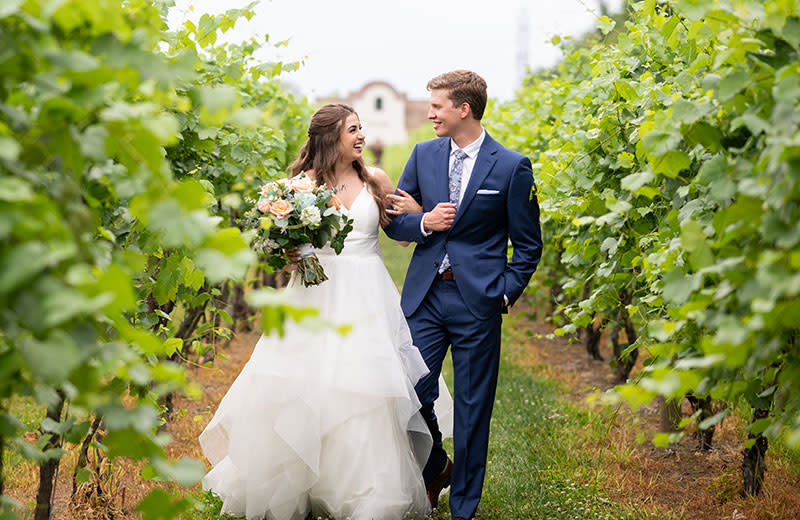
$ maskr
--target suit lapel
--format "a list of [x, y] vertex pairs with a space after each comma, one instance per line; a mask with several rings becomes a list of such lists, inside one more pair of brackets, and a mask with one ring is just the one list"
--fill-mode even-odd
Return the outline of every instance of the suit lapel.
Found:
[[434, 158], [434, 173], [433, 177], [436, 183], [435, 202], [449, 202], [449, 161], [451, 146], [450, 138], [440, 139], [440, 145]]
[[465, 192], [461, 200], [451, 229], [455, 227], [462, 216], [467, 210], [477, 191], [485, 179], [492, 169], [496, 161], [497, 143], [487, 133], [480, 149]]

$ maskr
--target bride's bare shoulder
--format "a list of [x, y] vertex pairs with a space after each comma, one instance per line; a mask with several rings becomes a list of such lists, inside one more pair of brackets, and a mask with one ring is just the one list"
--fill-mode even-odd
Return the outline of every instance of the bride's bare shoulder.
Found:
[[378, 167], [368, 166], [367, 168], [370, 175], [377, 181], [383, 192], [387, 194], [394, 193], [394, 188], [393, 184], [391, 180], [388, 176], [385, 171]]

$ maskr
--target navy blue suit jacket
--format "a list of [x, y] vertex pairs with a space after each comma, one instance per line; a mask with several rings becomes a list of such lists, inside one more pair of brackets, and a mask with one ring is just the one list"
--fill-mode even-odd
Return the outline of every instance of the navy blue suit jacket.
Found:
[[[443, 256], [448, 253], [457, 286], [466, 306], [475, 317], [483, 319], [500, 312], [506, 295], [511, 306], [522, 293], [541, 258], [542, 244], [538, 202], [536, 198], [531, 164], [528, 158], [501, 145], [487, 134], [478, 154], [470, 179], [450, 230], [424, 236], [421, 231], [422, 214], [406, 214], [395, 216], [385, 230], [388, 236], [396, 240], [417, 242], [404, 284], [401, 303], [405, 316], [412, 316], [431, 287]], [[451, 139], [447, 137], [416, 144], [397, 186], [412, 195], [422, 206], [425, 212], [431, 211], [438, 203], [449, 201], [448, 177]], [[512, 260], [508, 262], [507, 251], [509, 237], [513, 248]]]

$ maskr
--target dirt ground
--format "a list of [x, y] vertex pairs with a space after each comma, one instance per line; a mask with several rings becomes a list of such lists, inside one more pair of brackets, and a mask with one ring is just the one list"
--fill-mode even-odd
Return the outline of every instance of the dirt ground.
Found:
[[[605, 483], [610, 496], [617, 501], [637, 504], [638, 508], [661, 514], [668, 512], [678, 518], [691, 520], [800, 520], [800, 467], [771, 447], [767, 453], [767, 469], [763, 492], [756, 498], [740, 497], [741, 483], [742, 443], [745, 437], [741, 430], [743, 422], [733, 415], [727, 417], [716, 429], [711, 450], [705, 453], [697, 450], [698, 440], [689, 432], [681, 441], [666, 448], [657, 448], [650, 441], [659, 430], [660, 415], [656, 403], [633, 412], [627, 405], [619, 407], [616, 419], [609, 427], [607, 439], [598, 446], [586, 446], [601, 457], [610, 480]], [[605, 337], [601, 343], [601, 354], [606, 361], [595, 361], [586, 353], [583, 343], [554, 335], [555, 326], [532, 319], [532, 308], [517, 309], [519, 326], [530, 330], [529, 340], [517, 362], [536, 368], [542, 375], [563, 382], [569, 390], [566, 398], [583, 406], [600, 406], [593, 397], [613, 387], [617, 383], [608, 362], [612, 356], [610, 343]], [[690, 404], [685, 399], [681, 410], [684, 416], [692, 415]], [[634, 373], [641, 369], [643, 358], [641, 355]]]

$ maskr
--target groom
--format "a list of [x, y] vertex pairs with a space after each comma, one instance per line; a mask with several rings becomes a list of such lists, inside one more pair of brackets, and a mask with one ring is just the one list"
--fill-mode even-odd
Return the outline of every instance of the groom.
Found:
[[[486, 82], [471, 71], [457, 70], [440, 75], [429, 81], [430, 105], [428, 116], [439, 139], [416, 144], [397, 186], [412, 195], [423, 207], [423, 213], [397, 215], [385, 230], [392, 239], [417, 242], [404, 284], [401, 303], [415, 342], [431, 372], [417, 384], [416, 390], [422, 404], [421, 412], [432, 434], [435, 443], [423, 473], [432, 506], [436, 507], [441, 490], [450, 485], [450, 508], [454, 519], [472, 519], [480, 500], [485, 473], [490, 421], [498, 376], [502, 313], [520, 297], [540, 259], [542, 247], [539, 213], [530, 160], [500, 145], [487, 134], [480, 123], [487, 101]], [[448, 346], [453, 350], [455, 412], [453, 461], [445, 452], [433, 405], [438, 395], [438, 379]], [[510, 262], [506, 257], [509, 238], [514, 251]]]

